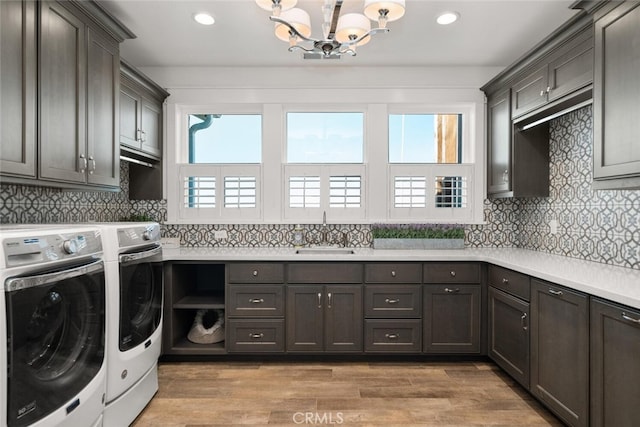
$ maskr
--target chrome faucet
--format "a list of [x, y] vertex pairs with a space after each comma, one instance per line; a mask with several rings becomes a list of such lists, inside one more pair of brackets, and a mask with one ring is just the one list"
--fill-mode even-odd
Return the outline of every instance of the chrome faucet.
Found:
[[321, 235], [321, 240], [320, 244], [323, 245], [327, 245], [329, 244], [326, 220], [326, 211], [323, 211], [323, 217]]

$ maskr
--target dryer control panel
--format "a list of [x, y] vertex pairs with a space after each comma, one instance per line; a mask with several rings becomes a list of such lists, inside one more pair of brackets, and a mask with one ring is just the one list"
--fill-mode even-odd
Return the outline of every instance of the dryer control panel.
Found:
[[67, 232], [45, 235], [37, 235], [26, 237], [13, 237], [5, 238], [2, 242], [6, 266], [11, 267], [70, 260], [76, 257], [84, 257], [102, 252], [102, 245], [99, 231]]

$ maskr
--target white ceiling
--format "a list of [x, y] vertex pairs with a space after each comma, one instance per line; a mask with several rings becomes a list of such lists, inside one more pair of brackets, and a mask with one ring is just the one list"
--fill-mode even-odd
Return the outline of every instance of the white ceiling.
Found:
[[[570, 0], [464, 0], [446, 1], [424, 0], [406, 0], [406, 14], [401, 20], [389, 23], [390, 33], [376, 35], [370, 43], [360, 48], [356, 57], [343, 57], [339, 66], [457, 66], [503, 67], [510, 64], [576, 13], [568, 7], [574, 2]], [[258, 7], [253, 0], [99, 0], [103, 6], [137, 35], [137, 39], [127, 40], [121, 46], [121, 56], [137, 67], [209, 66], [258, 67], [318, 66], [319, 60], [303, 60], [300, 53], [287, 52], [287, 44], [275, 38], [268, 12]], [[312, 15], [313, 37], [320, 38], [320, 7], [323, 0], [299, 0], [297, 4]], [[435, 23], [436, 16], [444, 10], [455, 10], [462, 18], [451, 26], [441, 26]], [[197, 24], [192, 19], [195, 12], [206, 11], [215, 16], [216, 24], [208, 27]], [[344, 0], [343, 13], [362, 11], [363, 0]], [[336, 66], [336, 61], [322, 61]]]

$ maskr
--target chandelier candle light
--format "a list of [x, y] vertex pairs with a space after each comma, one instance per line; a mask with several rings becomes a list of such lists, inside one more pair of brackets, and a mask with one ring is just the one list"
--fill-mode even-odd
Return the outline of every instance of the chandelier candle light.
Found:
[[[270, 20], [275, 22], [275, 34], [277, 38], [289, 42], [289, 51], [303, 50], [305, 59], [339, 59], [343, 54], [356, 55], [356, 46], [361, 46], [369, 42], [373, 34], [388, 32], [387, 23], [401, 18], [405, 12], [405, 0], [364, 0], [364, 14], [354, 13], [340, 15], [341, 8], [344, 0], [324, 0], [322, 8], [323, 22], [323, 39], [316, 39], [311, 37], [311, 26], [309, 14], [302, 9], [294, 7], [298, 0], [255, 0], [259, 7], [272, 12]], [[378, 28], [371, 28], [370, 20], [377, 22]]]

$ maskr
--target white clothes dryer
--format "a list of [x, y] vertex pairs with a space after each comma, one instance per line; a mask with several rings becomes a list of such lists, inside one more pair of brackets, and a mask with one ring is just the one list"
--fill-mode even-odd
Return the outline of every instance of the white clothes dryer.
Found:
[[105, 275], [100, 230], [94, 227], [74, 227], [33, 228], [20, 225], [12, 227], [0, 226], [0, 317], [4, 325], [0, 330], [0, 427], [52, 427], [101, 426], [106, 391], [105, 334]]
[[105, 251], [107, 294], [107, 395], [103, 421], [105, 427], [120, 427], [130, 425], [158, 391], [157, 364], [161, 351], [163, 282], [159, 223], [100, 223]]

